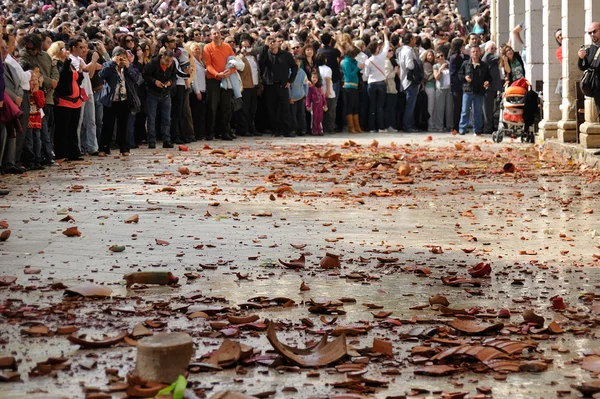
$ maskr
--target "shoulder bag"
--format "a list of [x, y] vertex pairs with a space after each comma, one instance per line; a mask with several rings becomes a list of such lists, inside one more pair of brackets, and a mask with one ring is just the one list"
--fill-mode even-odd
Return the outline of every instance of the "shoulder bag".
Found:
[[597, 61], [600, 55], [600, 46], [596, 52], [593, 60], [589, 68], [585, 71], [581, 80], [580, 85], [582, 91], [585, 96], [589, 97], [593, 97], [595, 93], [600, 92], [600, 77], [596, 73], [597, 65]]

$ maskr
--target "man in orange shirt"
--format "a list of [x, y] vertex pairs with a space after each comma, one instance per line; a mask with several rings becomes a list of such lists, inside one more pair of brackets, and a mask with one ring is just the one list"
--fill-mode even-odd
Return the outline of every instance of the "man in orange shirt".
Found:
[[[219, 137], [223, 140], [232, 140], [230, 124], [232, 113], [232, 109], [231, 104], [233, 92], [231, 89], [222, 89], [220, 86], [221, 80], [230, 76], [234, 71], [234, 69], [225, 69], [228, 57], [235, 55], [230, 45], [223, 42], [221, 32], [216, 28], [212, 28], [210, 33], [212, 42], [206, 45], [204, 49], [204, 61], [206, 68], [207, 115], [207, 140], [212, 140], [215, 136]], [[217, 122], [217, 115], [219, 115], [219, 119]]]

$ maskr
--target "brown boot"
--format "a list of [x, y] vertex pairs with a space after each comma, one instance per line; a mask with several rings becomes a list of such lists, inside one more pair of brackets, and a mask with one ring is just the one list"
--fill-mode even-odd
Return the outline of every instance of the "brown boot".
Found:
[[348, 128], [350, 133], [357, 133], [357, 132], [354, 125], [354, 121], [352, 115], [347, 115], [347, 120]]
[[356, 133], [364, 133], [360, 127], [359, 116], [358, 114], [354, 114], [353, 113], [352, 118], [354, 122], [354, 126]]

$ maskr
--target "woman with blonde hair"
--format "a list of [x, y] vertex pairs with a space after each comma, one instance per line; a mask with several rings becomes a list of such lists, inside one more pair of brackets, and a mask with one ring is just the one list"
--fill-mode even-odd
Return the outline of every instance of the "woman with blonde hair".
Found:
[[195, 70], [191, 84], [192, 91], [189, 96], [189, 103], [193, 120], [194, 132], [195, 139], [199, 140], [205, 137], [206, 129], [206, 68], [205, 68], [203, 55], [205, 44], [195, 42], [190, 44], [190, 53], [193, 57], [193, 62], [191, 62]]
[[189, 42], [182, 45], [187, 52], [190, 58], [190, 67], [188, 72], [190, 77], [186, 79], [185, 86], [186, 89], [184, 97], [182, 121], [182, 135], [185, 142], [192, 142], [196, 141], [193, 117], [191, 106], [190, 95], [193, 94], [192, 84], [196, 71], [196, 66], [194, 61], [192, 60], [193, 54], [190, 45], [194, 42]]

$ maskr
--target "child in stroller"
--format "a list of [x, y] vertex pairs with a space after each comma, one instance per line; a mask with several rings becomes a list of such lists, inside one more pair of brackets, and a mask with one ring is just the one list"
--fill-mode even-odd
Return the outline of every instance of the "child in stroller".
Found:
[[509, 135], [514, 138], [520, 137], [522, 142], [535, 143], [535, 135], [532, 128], [539, 117], [539, 97], [537, 93], [531, 89], [531, 86], [527, 80], [523, 78], [516, 81], [505, 89], [501, 103], [499, 126], [497, 131], [492, 134], [493, 142], [500, 143], [505, 135]]

